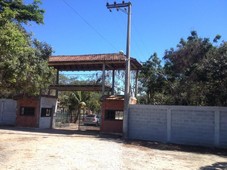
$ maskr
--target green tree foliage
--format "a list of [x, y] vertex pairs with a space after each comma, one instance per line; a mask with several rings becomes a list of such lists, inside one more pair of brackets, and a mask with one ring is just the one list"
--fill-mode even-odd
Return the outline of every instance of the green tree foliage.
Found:
[[93, 112], [98, 114], [101, 113], [101, 101], [100, 103], [101, 94], [96, 92], [86, 92], [89, 93], [90, 98], [88, 99], [90, 100], [87, 100], [86, 104], [89, 109]]
[[[71, 91], [73, 92], [65, 91], [61, 91], [63, 92], [59, 92], [59, 97], [60, 107], [62, 107], [70, 113], [71, 117], [71, 121], [74, 121], [74, 122], [77, 120], [81, 106], [82, 102], [86, 104], [86, 110], [89, 110], [96, 114], [100, 113], [101, 109], [101, 104], [100, 102], [101, 94], [96, 92], [78, 91]], [[81, 84], [85, 85], [91, 83], [90, 79], [86, 81], [84, 80], [81, 81], [76, 78], [68, 77], [61, 74], [60, 74], [59, 78], [59, 82], [62, 84], [77, 84], [75, 85]], [[75, 119], [73, 120], [73, 116]]]
[[163, 90], [165, 85], [165, 81], [164, 76], [163, 69], [161, 65], [161, 61], [158, 57], [156, 53], [155, 53], [144, 63], [143, 63], [141, 72], [140, 73], [140, 80], [143, 85], [143, 89], [139, 89], [146, 92], [146, 102], [144, 103], [154, 104], [158, 104], [162, 103], [163, 94]]
[[[148, 103], [184, 105], [194, 105], [227, 106], [227, 43], [223, 42], [218, 45], [216, 44], [221, 37], [217, 35], [212, 42], [207, 38], [200, 38], [196, 32], [193, 30], [187, 40], [181, 39], [176, 49], [171, 48], [170, 50], [166, 50], [162, 66], [159, 61], [158, 69], [154, 69], [158, 62], [150, 59], [143, 65], [143, 69], [141, 73], [141, 81], [145, 87], [147, 87], [146, 93], [149, 99]], [[162, 70], [162, 78], [157, 80], [157, 75], [160, 75], [160, 70]], [[155, 97], [156, 94], [163, 97], [159, 98]], [[157, 102], [149, 102], [154, 100]], [[156, 89], [158, 86], [160, 90]]]
[[34, 0], [32, 4], [25, 5], [23, 2], [23, 0], [1, 0], [0, 3], [0, 12], [2, 13], [6, 13], [3, 15], [7, 17], [4, 18], [8, 21], [15, 21], [18, 23], [23, 23], [27, 24], [29, 21], [33, 21], [37, 23], [38, 24], [43, 23], [43, 18], [44, 10], [40, 9], [38, 5], [42, 2], [39, 0]]
[[[100, 113], [100, 99], [101, 95], [98, 93], [92, 92], [78, 91], [74, 91], [72, 92], [60, 92], [59, 97], [59, 99], [61, 107], [62, 107], [70, 113], [71, 117], [71, 122], [76, 122], [80, 113], [80, 110], [83, 109], [90, 110], [94, 113]], [[85, 104], [86, 106], [83, 105]], [[73, 119], [74, 116], [74, 121]]]
[[47, 87], [52, 80], [52, 77], [54, 70], [48, 67], [47, 60], [48, 56], [52, 53], [52, 48], [48, 44], [40, 42], [37, 40], [33, 41], [31, 36], [26, 31], [23, 27], [23, 24], [26, 24], [31, 21], [35, 22], [38, 24], [43, 23], [43, 15], [44, 11], [41, 9], [39, 9], [39, 5], [40, 1], [35, 0], [32, 4], [25, 5], [22, 0], [1, 0], [0, 3], [0, 70], [0, 93], [1, 97], [7, 97], [15, 95], [20, 93], [34, 95], [39, 94], [40, 90]]
[[227, 106], [227, 43], [223, 42], [219, 47], [215, 47], [210, 51], [205, 59], [201, 61], [196, 70], [198, 73], [198, 77], [195, 79], [203, 84], [201, 90], [205, 94], [204, 103], [207, 103], [207, 105]]

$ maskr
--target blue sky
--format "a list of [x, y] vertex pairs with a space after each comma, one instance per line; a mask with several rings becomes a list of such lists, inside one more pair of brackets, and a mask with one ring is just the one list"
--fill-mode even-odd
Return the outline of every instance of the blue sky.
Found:
[[[162, 58], [166, 49], [175, 48], [181, 38], [187, 38], [192, 30], [196, 30], [200, 37], [207, 37], [212, 40], [216, 34], [220, 34], [223, 40], [227, 40], [227, 0], [138, 0], [131, 0], [132, 6], [132, 21], [131, 56], [136, 58], [140, 61], [146, 61], [154, 52], [158, 53], [159, 58]], [[42, 0], [43, 4], [40, 6], [46, 11], [44, 20], [45, 24], [41, 25], [31, 24], [27, 29], [33, 32], [35, 38], [48, 43], [52, 46], [55, 51], [54, 55], [71, 55], [88, 54], [111, 53], [119, 52], [121, 50], [126, 51], [126, 37], [127, 15], [120, 11], [118, 12], [114, 10], [111, 13], [106, 7], [106, 2], [112, 3], [115, 1], [105, 0], [46, 0]], [[33, 1], [31, 0], [25, 0], [26, 3]]]

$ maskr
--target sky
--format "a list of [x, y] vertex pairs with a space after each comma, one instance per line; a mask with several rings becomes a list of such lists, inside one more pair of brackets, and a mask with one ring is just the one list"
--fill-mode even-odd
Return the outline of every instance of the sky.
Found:
[[[55, 51], [52, 55], [71, 55], [92, 54], [117, 53], [120, 51], [126, 51], [127, 19], [127, 15], [122, 11], [113, 10], [110, 12], [106, 7], [106, 3], [112, 4], [114, 1], [110, 0], [42, 0], [41, 8], [45, 10], [43, 25], [38, 25], [33, 23], [26, 27], [28, 31], [33, 32], [33, 37], [45, 42], [51, 45]], [[208, 38], [212, 41], [214, 37], [218, 34], [222, 36], [221, 41], [227, 41], [227, 0], [131, 0], [132, 5], [131, 44], [131, 56], [142, 62], [146, 62], [155, 51], [159, 58], [163, 58], [165, 50], [176, 47], [182, 37], [185, 39], [189, 36], [191, 31], [195, 30], [200, 37]], [[29, 3], [33, 0], [25, 0], [24, 3]], [[120, 3], [123, 1], [115, 1]]]

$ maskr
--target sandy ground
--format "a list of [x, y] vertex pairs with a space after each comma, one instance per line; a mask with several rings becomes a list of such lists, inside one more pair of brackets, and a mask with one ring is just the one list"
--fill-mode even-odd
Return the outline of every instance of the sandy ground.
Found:
[[189, 170], [194, 169], [209, 170], [207, 169], [227, 170], [227, 151], [221, 150], [213, 150], [206, 148], [199, 148], [174, 145], [166, 145], [153, 142], [125, 141], [118, 137], [114, 136], [101, 135], [97, 132], [81, 132], [73, 130], [59, 129], [48, 130], [28, 129], [24, 128], [0, 127], [0, 169], [22, 170], [63, 170], [104, 169], [106, 170], [111, 169], [115, 170], [120, 169], [127, 169], [134, 170], [138, 169], [161, 170], [176, 170], [181, 169]]

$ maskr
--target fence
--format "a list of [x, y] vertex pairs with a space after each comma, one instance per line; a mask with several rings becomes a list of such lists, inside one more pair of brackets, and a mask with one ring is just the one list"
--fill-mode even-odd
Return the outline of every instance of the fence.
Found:
[[193, 145], [207, 146], [211, 146], [227, 148], [227, 107], [204, 107], [182, 106], [168, 106], [146, 105], [130, 105], [129, 113], [128, 126], [128, 134], [129, 138], [134, 139], [157, 141], [171, 143]]
[[69, 113], [67, 112], [63, 112], [57, 111], [59, 112], [56, 112], [53, 118], [54, 120], [54, 125], [52, 126], [57, 127], [65, 127], [69, 126], [71, 117]]

